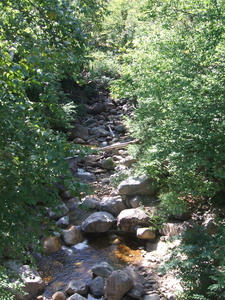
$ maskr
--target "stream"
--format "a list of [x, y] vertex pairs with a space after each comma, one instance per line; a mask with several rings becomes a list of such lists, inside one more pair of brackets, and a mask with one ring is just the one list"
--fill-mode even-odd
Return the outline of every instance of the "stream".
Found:
[[[91, 268], [95, 265], [103, 261], [107, 262], [115, 269], [122, 269], [130, 264], [137, 266], [141, 264], [142, 258], [142, 247], [138, 241], [134, 238], [122, 236], [118, 237], [113, 234], [103, 234], [93, 235], [86, 238], [84, 242], [71, 247], [63, 246], [61, 250], [54, 254], [42, 256], [39, 254], [35, 256], [39, 273], [47, 285], [43, 296], [48, 300], [57, 291], [65, 289], [69, 281], [79, 279], [84, 279], [88, 281], [92, 279], [92, 275]], [[89, 294], [88, 299], [96, 299], [90, 296]]]

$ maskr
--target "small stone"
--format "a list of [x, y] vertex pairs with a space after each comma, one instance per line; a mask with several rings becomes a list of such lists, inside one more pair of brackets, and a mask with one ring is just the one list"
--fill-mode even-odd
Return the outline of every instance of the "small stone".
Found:
[[55, 293], [54, 293], [51, 299], [54, 300], [66, 300], [66, 296], [64, 292], [59, 291]]

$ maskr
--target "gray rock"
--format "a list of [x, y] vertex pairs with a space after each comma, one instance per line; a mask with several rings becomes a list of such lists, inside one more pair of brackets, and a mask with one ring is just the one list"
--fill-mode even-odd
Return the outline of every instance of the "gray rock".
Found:
[[45, 283], [44, 282], [41, 278], [36, 270], [28, 265], [22, 265], [22, 264], [15, 261], [11, 261], [7, 263], [7, 267], [13, 272], [16, 274], [20, 275], [25, 286], [24, 288], [24, 292], [27, 293], [24, 297], [21, 293], [16, 294], [16, 299], [27, 300], [31, 300], [37, 297], [37, 295], [41, 293], [45, 287]]
[[97, 115], [101, 113], [106, 111], [106, 105], [103, 103], [95, 102], [97, 103], [95, 103], [89, 107], [87, 109], [87, 113], [94, 115]]
[[159, 231], [160, 234], [163, 235], [170, 237], [174, 236], [179, 235], [186, 229], [185, 223], [166, 223], [164, 224], [163, 225], [163, 226]]
[[130, 277], [129, 275], [128, 275], [124, 272], [120, 270], [116, 270], [118, 271], [114, 271], [108, 278], [106, 282], [105, 289], [105, 298], [109, 300], [120, 300], [123, 296], [125, 294], [131, 289], [133, 285], [133, 281]]
[[126, 131], [126, 130], [125, 126], [121, 124], [122, 125], [117, 125], [114, 127], [116, 131], [117, 131], [121, 133], [125, 133]]
[[93, 266], [92, 269], [93, 274], [97, 276], [100, 276], [104, 278], [108, 278], [113, 271], [112, 265], [111, 267], [107, 262], [102, 262], [98, 264]]
[[134, 208], [136, 209], [128, 209], [124, 210], [118, 215], [117, 220], [117, 226], [122, 230], [126, 232], [134, 232], [136, 231], [136, 227], [140, 225], [143, 226], [148, 226], [149, 224], [149, 217], [147, 213], [143, 210], [139, 208]]
[[105, 159], [101, 159], [99, 162], [101, 168], [102, 167], [104, 169], [109, 170], [113, 170], [115, 167], [115, 163], [111, 157], [109, 157]]
[[146, 239], [150, 240], [154, 239], [156, 235], [155, 236], [155, 231], [150, 229], [147, 227], [143, 227], [141, 228], [137, 228], [136, 233], [137, 238], [142, 239]]
[[70, 138], [71, 139], [80, 138], [85, 141], [87, 141], [89, 137], [89, 130], [88, 128], [84, 126], [79, 124], [75, 124], [74, 128], [71, 129]]
[[141, 201], [141, 197], [137, 195], [137, 196], [132, 197], [129, 201], [130, 206], [133, 208], [138, 208], [140, 205]]
[[92, 209], [99, 209], [99, 205], [100, 199], [94, 196], [88, 196], [82, 199], [82, 206], [83, 204], [85, 208]]
[[67, 299], [68, 300], [86, 300], [86, 298], [77, 293], [74, 294]]
[[151, 179], [144, 176], [145, 177], [135, 177], [129, 178], [121, 182], [119, 186], [118, 187], [118, 193], [121, 195], [135, 196], [136, 195], [154, 195], [156, 192], [156, 190], [154, 186], [154, 181]]
[[109, 135], [110, 135], [109, 131], [108, 131], [101, 127], [92, 127], [94, 128], [90, 129], [90, 135], [92, 135], [96, 137], [105, 137]]
[[98, 276], [96, 277], [90, 282], [89, 287], [91, 292], [94, 296], [99, 297], [103, 296], [104, 292], [104, 281], [102, 277]]
[[160, 298], [158, 294], [153, 294], [151, 295], [145, 295], [143, 299], [144, 300], [160, 300]]
[[79, 280], [74, 280], [70, 281], [68, 285], [65, 290], [68, 295], [71, 295], [77, 293], [83, 295], [85, 295], [87, 293], [88, 289], [87, 283], [85, 282], [81, 279]]
[[69, 210], [65, 204], [62, 204], [58, 206], [53, 210], [50, 208], [48, 209], [48, 213], [49, 217], [53, 220], [56, 220], [68, 214]]
[[116, 196], [118, 197], [104, 197], [101, 202], [100, 205], [100, 210], [109, 212], [110, 213], [115, 216], [119, 216], [118, 215], [122, 210], [126, 209], [126, 208], [125, 204], [120, 196]]
[[72, 225], [69, 229], [65, 230], [62, 231], [62, 237], [64, 242], [67, 246], [71, 246], [75, 245], [84, 241], [84, 239], [81, 232], [77, 227], [73, 226]]
[[67, 228], [69, 224], [69, 216], [64, 216], [60, 218], [56, 223], [56, 225], [60, 227], [61, 228]]
[[84, 232], [107, 232], [113, 225], [116, 221], [112, 214], [109, 214], [111, 213], [100, 211], [102, 212], [98, 212], [94, 213], [87, 218], [82, 224], [81, 227]]
[[140, 299], [143, 293], [144, 287], [142, 283], [144, 281], [142, 277], [136, 272], [131, 268], [129, 267], [125, 269], [124, 268], [124, 272], [126, 272], [131, 279], [132, 277], [133, 282], [133, 286], [126, 294], [132, 298], [136, 299]]

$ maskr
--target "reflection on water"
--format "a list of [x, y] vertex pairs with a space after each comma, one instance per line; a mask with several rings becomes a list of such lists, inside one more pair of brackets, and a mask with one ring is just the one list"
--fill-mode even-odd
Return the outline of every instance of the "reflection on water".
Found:
[[[37, 264], [40, 274], [47, 285], [46, 292], [42, 295], [49, 299], [51, 299], [52, 294], [58, 290], [65, 289], [68, 282], [72, 280], [81, 279], [85, 279], [88, 281], [92, 279], [92, 275], [91, 268], [96, 264], [105, 261], [114, 267], [114, 269], [121, 269], [129, 263], [138, 264], [142, 258], [142, 253], [136, 240], [129, 238], [126, 242], [126, 239], [103, 234], [89, 236], [84, 242], [71, 247], [64, 247], [59, 251], [56, 254], [36, 257]], [[89, 295], [89, 300], [94, 299]]]

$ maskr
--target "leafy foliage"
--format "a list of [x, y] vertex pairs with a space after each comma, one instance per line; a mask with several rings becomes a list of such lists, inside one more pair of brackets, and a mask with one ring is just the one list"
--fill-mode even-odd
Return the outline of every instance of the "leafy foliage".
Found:
[[[70, 114], [75, 112], [75, 106], [63, 91], [62, 84], [63, 79], [71, 78], [78, 86], [81, 82], [81, 73], [88, 59], [87, 55], [89, 43], [87, 33], [84, 29], [83, 23], [96, 26], [101, 16], [102, 6], [101, 1], [77, 1], [57, 0], [41, 1], [27, 0], [23, 1], [3, 0], [0, 4], [0, 25], [1, 29], [0, 46], [0, 138], [0, 187], [1, 191], [0, 202], [1, 206], [0, 219], [0, 235], [2, 242], [0, 248], [0, 258], [6, 255], [13, 257], [25, 257], [31, 245], [36, 246], [38, 238], [48, 226], [48, 220], [46, 216], [46, 207], [55, 207], [59, 202], [57, 183], [62, 183], [76, 196], [82, 191], [86, 192], [86, 188], [72, 177], [66, 160], [67, 156], [75, 155], [86, 151], [67, 142], [67, 136], [61, 132], [69, 128]], [[3, 281], [4, 270], [0, 276]], [[93, 12], [99, 17], [94, 19]]]
[[224, 299], [225, 293], [224, 277], [225, 275], [223, 254], [225, 249], [223, 240], [224, 230], [224, 224], [220, 221], [216, 232], [212, 235], [205, 227], [197, 226], [190, 228], [182, 235], [182, 242], [179, 247], [175, 249], [170, 259], [166, 264], [166, 267], [175, 269], [180, 277], [184, 292], [179, 297], [179, 299], [201, 299], [205, 300], [218, 299]]
[[157, 179], [159, 183], [165, 192], [172, 191], [181, 195], [186, 195], [211, 197], [223, 189], [225, 176], [223, 165], [224, 161], [224, 113], [225, 109], [224, 94], [224, 21], [223, 14], [225, 8], [223, 2], [217, 1], [217, 5], [212, 1], [193, 1], [185, 2], [180, 0], [160, 2], [156, 1], [149, 1], [149, 22], [143, 23], [137, 30], [134, 41], [135, 49], [124, 55], [122, 70], [122, 77], [113, 85], [113, 91], [115, 95], [137, 100], [138, 106], [133, 119], [129, 121], [130, 130], [139, 143], [133, 151], [139, 159], [139, 168]]

